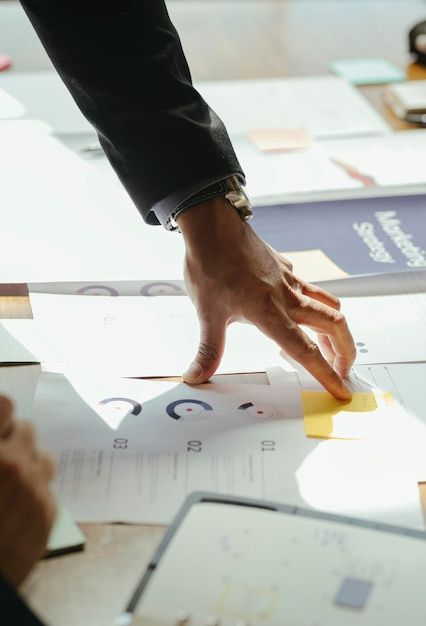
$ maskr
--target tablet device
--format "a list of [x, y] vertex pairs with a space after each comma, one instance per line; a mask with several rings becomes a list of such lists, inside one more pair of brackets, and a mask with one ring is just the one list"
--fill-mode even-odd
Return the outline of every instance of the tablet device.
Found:
[[189, 497], [167, 533], [135, 590], [127, 607], [115, 624], [122, 626], [338, 626], [357, 624], [361, 626], [400, 626], [405, 623], [415, 626], [426, 624], [426, 605], [423, 588], [426, 577], [426, 535], [424, 531], [391, 526], [294, 507], [209, 494], [194, 494]]

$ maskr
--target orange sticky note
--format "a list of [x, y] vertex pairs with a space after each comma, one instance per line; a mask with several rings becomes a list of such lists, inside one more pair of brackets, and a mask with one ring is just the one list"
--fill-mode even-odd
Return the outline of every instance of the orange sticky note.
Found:
[[313, 139], [304, 128], [282, 128], [280, 129], [256, 129], [250, 130], [246, 133], [260, 151], [289, 151], [302, 150], [310, 147], [313, 143]]
[[3, 54], [0, 54], [0, 71], [2, 71], [10, 68], [12, 64], [12, 62], [11, 58], [7, 55]]

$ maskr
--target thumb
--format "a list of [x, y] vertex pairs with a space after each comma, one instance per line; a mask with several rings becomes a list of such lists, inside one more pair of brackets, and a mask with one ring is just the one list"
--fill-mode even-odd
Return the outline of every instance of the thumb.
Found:
[[210, 320], [205, 322], [201, 321], [201, 337], [196, 357], [183, 376], [184, 382], [191, 384], [198, 384], [207, 381], [215, 372], [219, 365], [222, 358], [225, 346], [226, 322], [214, 323]]

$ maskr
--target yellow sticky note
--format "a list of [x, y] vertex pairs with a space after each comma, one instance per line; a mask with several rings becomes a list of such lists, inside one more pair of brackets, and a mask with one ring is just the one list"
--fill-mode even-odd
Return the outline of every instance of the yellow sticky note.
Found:
[[386, 430], [386, 418], [387, 410], [393, 403], [393, 395], [387, 392], [354, 392], [350, 402], [342, 403], [326, 392], [318, 391], [302, 391], [301, 396], [304, 415], [304, 423], [306, 436], [315, 438], [330, 439], [361, 439], [377, 435]]
[[349, 275], [320, 249], [308, 249], [310, 250], [290, 251], [285, 251], [281, 254], [290, 261], [294, 267], [294, 271], [295, 275], [299, 276], [308, 281], [334, 280], [347, 277]]

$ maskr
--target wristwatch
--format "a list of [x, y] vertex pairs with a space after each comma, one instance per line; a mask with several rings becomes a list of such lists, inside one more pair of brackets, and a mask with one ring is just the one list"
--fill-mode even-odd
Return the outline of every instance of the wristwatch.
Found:
[[237, 176], [232, 176], [208, 186], [201, 191], [193, 195], [178, 206], [171, 214], [168, 221], [165, 226], [167, 230], [179, 230], [176, 219], [181, 213], [199, 203], [221, 196], [226, 198], [235, 209], [243, 221], [248, 221], [252, 218], [253, 214], [251, 209], [252, 205]]

